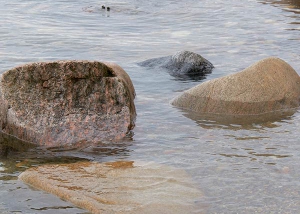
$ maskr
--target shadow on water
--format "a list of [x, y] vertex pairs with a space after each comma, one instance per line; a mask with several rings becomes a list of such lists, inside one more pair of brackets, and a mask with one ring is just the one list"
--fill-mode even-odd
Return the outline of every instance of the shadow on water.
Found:
[[132, 145], [132, 140], [130, 139], [118, 142], [106, 143], [99, 143], [96, 145], [78, 149], [67, 149], [59, 147], [50, 147], [52, 148], [38, 147], [31, 143], [25, 142], [13, 136], [0, 132], [0, 180], [16, 180], [19, 173], [31, 167], [45, 164], [74, 163], [80, 161], [100, 161], [98, 162], [114, 160], [119, 158], [123, 159], [129, 156], [131, 151], [128, 147]]
[[4, 181], [5, 180], [16, 180], [19, 172], [23, 171], [30, 167], [39, 165], [47, 163], [69, 163], [79, 161], [84, 159], [84, 158], [69, 156], [61, 156], [50, 154], [42, 149], [31, 143], [23, 141], [13, 136], [0, 132], [0, 180]]
[[255, 129], [263, 127], [269, 128], [273, 128], [278, 127], [277, 123], [280, 122], [291, 120], [292, 116], [297, 112], [297, 109], [290, 110], [286, 111], [280, 111], [257, 115], [231, 115], [209, 114], [198, 114], [192, 111], [187, 110], [182, 108], [183, 115], [188, 118], [194, 120], [197, 124], [203, 128], [208, 129], [212, 129], [216, 128], [225, 129], [237, 130], [242, 129]]
[[11, 135], [6, 134], [2, 132], [0, 132], [0, 154], [1, 158], [6, 158], [9, 154], [10, 152], [14, 151], [18, 151], [23, 152], [35, 147], [36, 147], [34, 144], [27, 142], [21, 140]]
[[202, 75], [195, 73], [197, 74], [173, 74], [169, 72], [170, 74], [173, 78], [173, 80], [178, 81], [185, 82], [190, 81], [195, 82], [199, 82], [206, 79], [206, 75], [204, 74], [200, 74]]
[[[17, 179], [20, 173], [32, 167], [51, 164], [65, 164], [90, 161], [104, 162], [118, 159], [124, 159], [129, 156], [131, 151], [128, 147], [132, 144], [132, 139], [127, 139], [126, 141], [110, 143], [101, 143], [89, 147], [77, 149], [48, 148], [38, 147], [30, 143], [21, 140], [5, 133], [0, 133], [0, 182], [1, 186], [0, 191], [6, 194], [0, 194], [0, 213], [15, 213], [15, 211], [22, 213], [38, 213], [42, 212], [49, 213], [74, 213], [89, 214], [89, 212], [79, 208], [68, 202], [62, 200], [50, 194], [48, 194], [42, 191], [36, 191], [36, 189], [26, 185]], [[17, 194], [18, 203], [15, 203], [15, 198]]]
[[204, 74], [200, 72], [194, 72], [184, 73], [174, 72], [173, 70], [169, 70], [165, 68], [157, 66], [158, 67], [145, 67], [147, 68], [140, 67], [151, 73], [156, 74], [160, 72], [164, 72], [169, 74], [170, 75], [172, 80], [182, 82], [199, 82], [206, 79], [208, 74]]

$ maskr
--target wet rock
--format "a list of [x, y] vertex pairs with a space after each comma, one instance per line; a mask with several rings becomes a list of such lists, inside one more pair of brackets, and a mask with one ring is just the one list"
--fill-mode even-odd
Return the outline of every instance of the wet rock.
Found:
[[192, 52], [186, 51], [182, 51], [170, 56], [163, 57], [151, 59], [138, 63], [141, 66], [155, 68], [163, 68], [167, 70], [172, 76], [182, 79], [188, 79], [197, 80], [205, 78], [205, 75], [212, 72], [212, 70], [214, 67], [211, 63], [200, 55]]
[[33, 144], [28, 142], [23, 141], [11, 135], [6, 134], [0, 131], [0, 158], [3, 157], [8, 157], [11, 151], [14, 151], [23, 152], [33, 148], [37, 146]]
[[3, 132], [17, 137], [25, 141], [31, 142], [37, 145], [48, 146], [78, 147], [83, 145], [96, 143], [100, 141], [104, 141], [122, 139], [133, 128], [136, 115], [134, 101], [135, 92], [131, 80], [125, 71], [117, 65], [112, 63], [102, 63], [94, 61], [58, 61], [56, 62], [42, 62], [29, 64], [14, 68], [4, 73], [0, 77], [0, 127]]
[[299, 106], [300, 88], [300, 77], [290, 65], [278, 58], [271, 57], [262, 60], [256, 63], [240, 72], [230, 75], [205, 82], [184, 92], [172, 101], [172, 105], [200, 113], [208, 113], [224, 115], [255, 115], [284, 110], [292, 109]]
[[64, 200], [72, 202], [77, 206], [88, 210], [93, 213], [97, 213], [106, 214], [110, 213], [119, 214], [123, 213], [140, 214], [164, 213], [165, 214], [200, 213], [201, 207], [198, 201], [202, 198], [202, 194], [194, 185], [191, 179], [184, 170], [152, 163], [138, 163], [131, 161], [119, 161], [106, 163], [84, 162], [69, 164], [65, 164], [45, 165], [29, 169], [22, 173], [18, 178], [26, 183], [34, 187], [56, 195]]

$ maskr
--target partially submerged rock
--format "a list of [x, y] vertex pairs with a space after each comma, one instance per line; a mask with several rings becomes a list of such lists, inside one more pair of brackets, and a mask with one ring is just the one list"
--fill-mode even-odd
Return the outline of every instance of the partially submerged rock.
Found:
[[172, 105], [199, 113], [208, 113], [226, 115], [256, 115], [283, 110], [287, 110], [295, 108], [299, 106], [300, 90], [300, 77], [292, 67], [282, 60], [278, 58], [271, 57], [262, 60], [256, 63], [242, 71], [234, 74], [208, 81], [198, 85], [184, 92], [172, 101]]
[[163, 68], [167, 70], [172, 76], [177, 77], [183, 79], [191, 79], [195, 80], [204, 78], [206, 74], [211, 73], [214, 66], [207, 60], [200, 55], [189, 51], [182, 51], [170, 56], [163, 57], [151, 59], [139, 63], [139, 65], [146, 67], [159, 68]]
[[197, 201], [202, 198], [201, 192], [194, 187], [190, 177], [182, 170], [162, 165], [151, 163], [135, 163], [132, 161], [121, 161], [107, 163], [83, 162], [68, 164], [45, 165], [29, 169], [20, 174], [19, 178], [26, 183], [34, 187], [56, 195], [64, 200], [70, 201], [79, 207], [86, 209], [93, 213], [106, 214], [110, 213], [119, 214], [123, 213], [140, 214], [166, 213], [175, 214], [199, 212], [201, 207]]
[[115, 140], [123, 138], [133, 128], [136, 115], [135, 108], [133, 100], [135, 95], [134, 88], [129, 77], [123, 69], [117, 65], [112, 63], [104, 63], [93, 61], [58, 61], [56, 62], [42, 62], [29, 64], [14, 68], [2, 74], [0, 78], [0, 127], [3, 132], [17, 137], [25, 141], [31, 142], [37, 145], [50, 146], [76, 147], [83, 145], [96, 143], [100, 141]]

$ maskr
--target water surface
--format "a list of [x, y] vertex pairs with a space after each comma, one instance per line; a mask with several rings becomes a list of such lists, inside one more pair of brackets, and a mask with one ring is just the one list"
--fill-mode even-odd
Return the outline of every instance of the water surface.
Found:
[[[97, 161], [128, 160], [152, 161], [185, 169], [192, 177], [205, 196], [201, 202], [203, 208], [194, 213], [296, 213], [300, 208], [300, 167], [299, 142], [300, 112], [274, 121], [246, 124], [220, 124], [209, 119], [200, 121], [180, 110], [170, 105], [170, 100], [185, 90], [201, 82], [240, 71], [255, 62], [269, 56], [277, 56], [289, 63], [299, 74], [300, 70], [300, 55], [299, 51], [300, 33], [300, 11], [298, 1], [246, 0], [240, 1], [202, 0], [196, 2], [192, 0], [180, 1], [171, 0], [161, 1], [156, 0], [98, 1], [76, 0], [71, 2], [63, 0], [52, 1], [18, 0], [2, 1], [0, 11], [0, 72], [21, 64], [30, 62], [69, 59], [83, 59], [115, 62], [124, 68], [130, 76], [136, 89], [137, 97], [135, 101], [138, 114], [133, 138], [110, 145], [105, 144], [79, 151], [63, 151], [40, 148], [22, 152], [11, 151], [6, 159], [2, 158], [0, 162], [0, 213], [86, 213], [71, 204], [60, 200], [49, 194], [32, 189], [17, 180], [17, 176], [28, 167], [46, 163], [71, 162], [84, 159]], [[139, 67], [136, 63], [149, 58], [170, 55], [182, 50], [189, 50], [200, 54], [214, 64], [215, 68], [206, 79], [199, 81], [178, 81], [163, 71]], [[102, 5], [111, 6], [110, 13], [101, 9]]]

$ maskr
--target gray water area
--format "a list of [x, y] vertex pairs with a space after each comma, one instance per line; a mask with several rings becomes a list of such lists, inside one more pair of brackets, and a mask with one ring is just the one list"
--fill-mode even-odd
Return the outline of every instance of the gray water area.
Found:
[[[7, 158], [0, 159], [0, 213], [88, 213], [47, 193], [33, 189], [17, 180], [17, 176], [28, 167], [48, 163], [72, 162], [84, 159], [97, 161], [130, 160], [152, 161], [185, 169], [191, 176], [204, 195], [201, 208], [194, 213], [298, 213], [300, 209], [300, 144], [299, 140], [300, 112], [279, 119], [250, 124], [218, 123], [209, 119], [200, 119], [170, 105], [170, 101], [183, 91], [204, 81], [237, 72], [257, 61], [269, 56], [276, 56], [286, 61], [299, 73], [300, 69], [300, 8], [298, 0], [226, 0], [177, 1], [173, 0], [160, 1], [156, 0], [109, 0], [101, 2], [93, 0], [56, 1], [16, 0], [0, 0], [0, 71], [2, 72], [20, 64], [38, 61], [73, 59], [83, 59], [115, 62], [125, 69], [132, 79], [137, 95], [135, 102], [138, 114], [133, 137], [122, 142], [101, 145], [79, 151], [62, 151], [55, 149], [38, 148], [27, 151], [11, 151]], [[137, 65], [138, 62], [151, 58], [173, 54], [182, 50], [189, 50], [200, 54], [214, 64], [215, 68], [204, 80], [198, 81], [178, 80], [163, 71], [144, 68]], [[107, 12], [101, 9], [102, 5], [110, 6], [111, 11]]]

